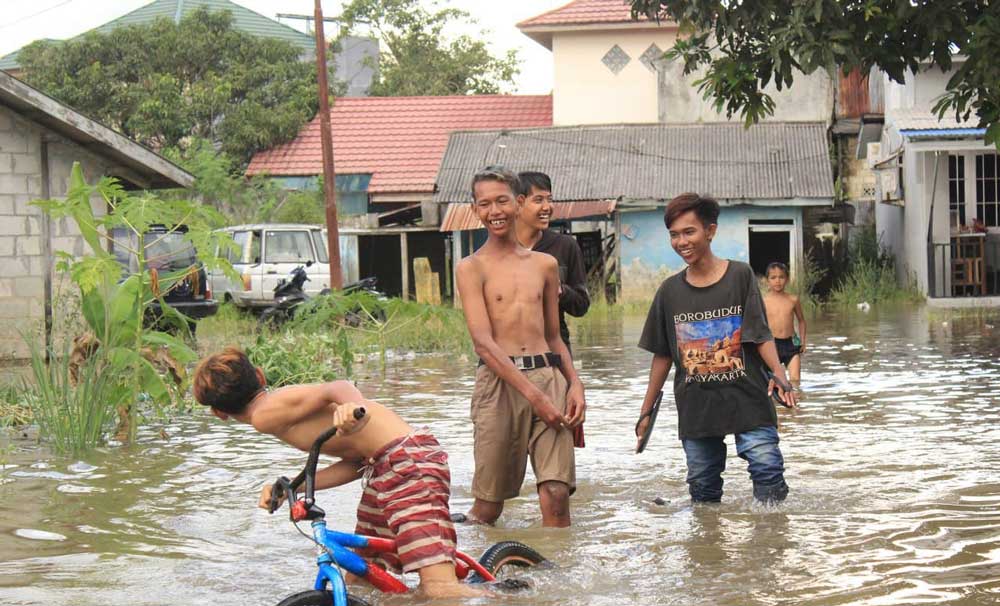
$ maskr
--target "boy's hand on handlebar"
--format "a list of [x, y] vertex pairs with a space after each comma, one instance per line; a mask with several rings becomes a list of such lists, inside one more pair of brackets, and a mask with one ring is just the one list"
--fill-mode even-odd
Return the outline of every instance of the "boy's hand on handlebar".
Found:
[[[339, 433], [346, 434], [352, 433], [357, 427], [359, 423], [359, 419], [364, 417], [364, 410], [363, 406], [352, 402], [341, 404], [336, 408], [333, 418], [333, 424], [337, 429]], [[357, 414], [358, 409], [363, 412]]]
[[285, 499], [285, 495], [278, 493], [276, 501], [276, 507], [272, 510], [271, 502], [273, 491], [273, 484], [266, 484], [262, 489], [258, 503], [258, 507], [266, 510], [271, 513], [282, 505]]

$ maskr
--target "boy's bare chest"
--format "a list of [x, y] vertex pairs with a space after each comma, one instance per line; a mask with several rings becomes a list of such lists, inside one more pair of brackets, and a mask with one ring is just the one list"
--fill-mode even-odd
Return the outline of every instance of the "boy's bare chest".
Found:
[[509, 263], [498, 262], [491, 267], [484, 281], [483, 292], [487, 304], [491, 306], [518, 303], [530, 303], [541, 302], [544, 292], [545, 281], [543, 276], [533, 264], [521, 261]]
[[793, 300], [789, 297], [785, 296], [780, 297], [772, 295], [765, 298], [765, 305], [769, 312], [781, 314], [790, 312], [794, 304]]

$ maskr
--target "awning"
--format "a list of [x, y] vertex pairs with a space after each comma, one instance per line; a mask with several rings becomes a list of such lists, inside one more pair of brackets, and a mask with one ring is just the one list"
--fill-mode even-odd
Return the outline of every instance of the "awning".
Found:
[[[566, 220], [609, 215], [616, 209], [616, 200], [606, 200], [604, 201], [560, 202], [553, 203], [553, 213], [552, 220]], [[440, 232], [473, 230], [483, 228], [482, 224], [474, 211], [471, 203], [449, 203], [445, 215], [441, 223]]]

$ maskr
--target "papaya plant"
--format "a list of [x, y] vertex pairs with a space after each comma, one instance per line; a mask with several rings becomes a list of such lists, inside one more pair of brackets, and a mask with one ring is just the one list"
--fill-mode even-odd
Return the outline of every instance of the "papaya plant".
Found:
[[[198, 260], [208, 269], [220, 269], [232, 277], [237, 275], [225, 257], [236, 245], [226, 233], [213, 231], [224, 220], [214, 208], [186, 200], [164, 200], [150, 193], [126, 191], [115, 178], [106, 177], [91, 185], [86, 182], [79, 163], [73, 163], [66, 199], [32, 201], [53, 219], [69, 218], [75, 223], [89, 253], [79, 258], [59, 250], [56, 269], [67, 273], [79, 291], [82, 316], [94, 338], [86, 355], [88, 367], [96, 366], [105, 378], [101, 398], [113, 400], [93, 404], [114, 407], [118, 412], [119, 438], [134, 440], [139, 400], [148, 400], [161, 409], [173, 403], [185, 387], [184, 366], [196, 361], [197, 355], [184, 339], [157, 329], [166, 322], [188, 336], [188, 319], [165, 303], [163, 296], [198, 269], [194, 267], [160, 273], [147, 267], [146, 249], [155, 244], [144, 237], [153, 225], [166, 227], [166, 234], [181, 233], [197, 252]], [[154, 352], [165, 351], [174, 362], [173, 376], [169, 379], [153, 364]], [[148, 322], [154, 303], [161, 317], [155, 325]], [[122, 263], [114, 252], [131, 256], [137, 263]], [[56, 360], [66, 352], [49, 350], [47, 358]], [[92, 202], [100, 203], [106, 210], [102, 215], [94, 212]], [[106, 438], [106, 432], [92, 432], [98, 442]], [[44, 436], [47, 429], [42, 422], [39, 429]], [[63, 383], [63, 390], [74, 388]]]

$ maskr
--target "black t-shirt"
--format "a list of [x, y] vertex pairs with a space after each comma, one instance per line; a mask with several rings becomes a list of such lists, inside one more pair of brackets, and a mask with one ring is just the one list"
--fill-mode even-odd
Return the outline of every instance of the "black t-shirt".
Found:
[[682, 439], [721, 436], [738, 433], [759, 427], [778, 425], [775, 410], [766, 392], [765, 366], [757, 351], [756, 344], [772, 340], [756, 278], [750, 265], [730, 260], [721, 280], [707, 287], [695, 287], [686, 282], [686, 269], [665, 280], [658, 290], [651, 306], [639, 344], [641, 348], [658, 355], [672, 357], [675, 369], [674, 392], [678, 415], [679, 434]]
[[558, 262], [562, 290], [559, 299], [559, 312], [560, 334], [566, 346], [570, 348], [570, 337], [565, 317], [566, 312], [575, 317], [582, 317], [588, 310], [590, 303], [586, 280], [586, 273], [581, 250], [579, 245], [574, 237], [549, 230], [544, 230], [540, 239], [532, 248], [533, 251], [542, 252], [555, 257]]

